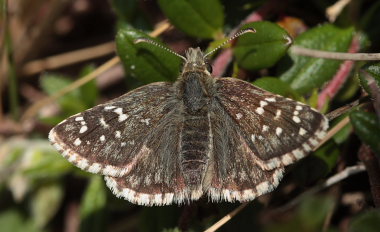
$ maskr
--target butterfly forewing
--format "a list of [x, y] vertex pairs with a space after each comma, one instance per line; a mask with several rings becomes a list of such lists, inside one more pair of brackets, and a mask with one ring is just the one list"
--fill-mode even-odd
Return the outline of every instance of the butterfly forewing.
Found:
[[316, 147], [324, 136], [328, 125], [327, 119], [321, 114], [306, 105], [284, 97], [267, 92], [248, 83], [237, 79], [229, 78], [220, 78], [217, 80], [218, 90], [217, 95], [220, 103], [233, 120], [235, 124], [240, 128], [244, 140], [256, 157], [256, 162], [264, 169], [269, 170], [290, 164], [302, 158], [315, 147]]
[[129, 172], [132, 168], [145, 154], [144, 146], [150, 134], [161, 119], [169, 114], [172, 109], [175, 109], [176, 101], [173, 97], [171, 84], [162, 82], [144, 86], [128, 93], [105, 104], [100, 105], [76, 115], [72, 116], [59, 124], [50, 131], [49, 138], [58, 150], [72, 163], [80, 168], [93, 173], [98, 173], [111, 176], [122, 176]]

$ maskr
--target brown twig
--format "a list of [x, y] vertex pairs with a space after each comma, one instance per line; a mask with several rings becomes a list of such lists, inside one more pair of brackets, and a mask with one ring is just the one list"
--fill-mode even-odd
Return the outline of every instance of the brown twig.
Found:
[[290, 48], [290, 50], [293, 54], [312, 57], [316, 58], [320, 58], [338, 60], [343, 60], [362, 61], [373, 61], [380, 60], [380, 53], [352, 53], [334, 52], [324, 51], [306, 48], [294, 45]]
[[375, 154], [374, 153], [368, 145], [362, 144], [359, 150], [358, 155], [359, 159], [363, 162], [366, 168], [369, 178], [373, 200], [376, 207], [379, 208], [380, 206], [380, 168], [379, 161]]

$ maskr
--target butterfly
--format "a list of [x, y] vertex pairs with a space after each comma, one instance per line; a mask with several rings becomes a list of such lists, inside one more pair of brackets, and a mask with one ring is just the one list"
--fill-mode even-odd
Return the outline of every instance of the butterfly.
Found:
[[328, 121], [326, 117], [307, 105], [266, 91], [242, 80], [234, 78], [221, 78], [213, 77], [205, 54], [198, 48], [189, 48], [186, 54], [182, 71], [175, 83], [159, 82], [140, 87], [104, 104], [99, 105], [68, 118], [53, 128], [49, 134], [50, 141], [67, 160], [79, 168], [92, 173], [104, 175], [106, 183], [115, 195], [136, 204], [149, 206], [187, 203], [206, 196], [213, 202], [225, 201], [230, 202], [241, 201], [249, 201], [276, 188], [284, 174], [284, 167], [291, 164], [304, 157], [316, 147], [325, 135], [328, 127]]

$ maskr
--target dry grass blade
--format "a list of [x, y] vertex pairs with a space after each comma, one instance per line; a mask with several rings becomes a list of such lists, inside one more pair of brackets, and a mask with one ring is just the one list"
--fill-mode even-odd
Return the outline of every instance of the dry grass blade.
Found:
[[114, 41], [109, 42], [91, 47], [81, 49], [49, 57], [43, 59], [37, 60], [32, 61], [25, 64], [20, 73], [27, 76], [39, 73], [45, 70], [55, 69], [81, 62], [91, 59], [99, 57], [110, 54], [110, 53], [114, 52], [115, 48]]

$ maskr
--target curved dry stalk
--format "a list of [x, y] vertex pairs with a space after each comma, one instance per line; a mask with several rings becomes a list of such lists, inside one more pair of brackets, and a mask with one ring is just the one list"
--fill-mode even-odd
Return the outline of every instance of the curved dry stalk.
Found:
[[[23, 115], [21, 121], [24, 122], [31, 118], [35, 116], [42, 107], [53, 102], [64, 95], [76, 89], [94, 79], [99, 75], [103, 73], [120, 62], [120, 58], [116, 56], [97, 68], [92, 72], [85, 76], [72, 83], [51, 96], [46, 97], [30, 106]], [[170, 28], [171, 25], [165, 21], [165, 22], [160, 24], [155, 30], [150, 33], [150, 36], [157, 36], [166, 30]]]
[[231, 219], [242, 210], [250, 203], [248, 202], [242, 204], [225, 216], [221, 219], [206, 230], [204, 231], [207, 232], [213, 232], [215, 231], [230, 220]]
[[362, 61], [373, 61], [380, 60], [380, 53], [354, 53], [334, 52], [324, 51], [306, 48], [294, 45], [290, 48], [290, 50], [293, 54], [312, 57], [316, 58], [320, 58], [338, 60], [343, 60]]

